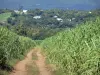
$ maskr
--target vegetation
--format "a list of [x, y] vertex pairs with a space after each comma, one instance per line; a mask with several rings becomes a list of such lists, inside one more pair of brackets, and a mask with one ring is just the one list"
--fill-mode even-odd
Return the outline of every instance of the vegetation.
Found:
[[53, 36], [44, 40], [41, 45], [46, 54], [48, 60], [51, 64], [55, 64], [58, 70], [59, 68], [59, 70], [57, 73], [56, 71], [57, 75], [100, 75], [100, 18], [97, 18], [94, 22], [92, 21], [87, 22], [83, 24], [81, 25], [83, 26], [78, 26], [74, 29], [68, 29], [59, 33], [55, 36]]
[[8, 13], [4, 13], [0, 14], [0, 22], [8, 21], [6, 20], [11, 16], [11, 12], [6, 12]]
[[[21, 35], [29, 37], [36, 40], [42, 40], [53, 35], [54, 35], [60, 31], [65, 29], [68, 28], [73, 28], [77, 25], [83, 23], [84, 23], [89, 20], [93, 20], [91, 21], [95, 20], [96, 16], [100, 16], [99, 15], [100, 10], [83, 11], [73, 10], [66, 10], [56, 9], [46, 10], [37, 9], [33, 10], [28, 10], [28, 12], [26, 13], [20, 13], [22, 14], [12, 11], [11, 12], [11, 16], [6, 20], [8, 21], [4, 23], [0, 23], [1, 26], [5, 26], [10, 30], [11, 30], [19, 35]], [[37, 19], [33, 17], [36, 17], [37, 16], [41, 17]], [[61, 21], [60, 21], [56, 19], [61, 19]], [[23, 12], [21, 11], [23, 10], [19, 11], [19, 12]]]
[[[99, 46], [100, 40], [100, 18], [96, 18], [99, 17], [100, 11], [99, 9], [97, 10], [86, 11], [70, 10], [53, 9], [49, 10], [42, 10], [40, 9], [30, 10], [29, 9], [27, 13], [23, 13], [22, 9], [21, 9], [16, 12], [12, 10], [4, 9], [0, 9], [0, 70], [3, 69], [12, 69], [12, 62], [16, 62], [13, 60], [20, 59], [28, 52], [30, 48], [34, 47], [36, 45], [41, 45], [43, 49], [47, 56], [47, 61], [48, 59], [49, 63], [56, 65], [56, 67], [54, 71], [56, 73], [55, 75], [100, 75], [100, 49], [99, 51], [100, 44]], [[0, 71], [0, 73], [1, 75], [5, 75], [5, 74]], [[37, 15], [40, 18], [36, 18]], [[19, 12], [21, 13], [16, 13]]]
[[26, 37], [20, 36], [10, 31], [6, 28], [0, 27], [0, 69], [5, 69], [6, 68], [7, 70], [7, 67], [11, 69], [12, 65], [9, 63], [16, 59], [21, 59], [22, 57], [22, 55], [23, 57], [25, 53], [29, 51], [29, 49], [35, 46], [35, 44], [36, 46], [35, 41], [31, 40], [31, 39]]

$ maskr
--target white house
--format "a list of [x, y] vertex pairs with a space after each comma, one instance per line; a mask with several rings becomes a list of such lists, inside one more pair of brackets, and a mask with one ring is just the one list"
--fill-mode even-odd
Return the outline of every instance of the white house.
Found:
[[59, 17], [55, 15], [54, 18], [55, 18]]
[[24, 12], [26, 14], [28, 10], [23, 10], [23, 14]]
[[63, 19], [59, 18], [56, 19], [59, 21], [63, 21]]
[[20, 13], [20, 11], [18, 10], [14, 10], [15, 13]]
[[32, 18], [36, 19], [40, 19], [42, 17], [40, 16], [35, 16]]
[[93, 12], [89, 11], [90, 14]]
[[27, 11], [29, 10], [24, 10], [20, 11], [18, 10], [14, 10], [15, 13], [22, 14], [22, 13], [27, 14]]

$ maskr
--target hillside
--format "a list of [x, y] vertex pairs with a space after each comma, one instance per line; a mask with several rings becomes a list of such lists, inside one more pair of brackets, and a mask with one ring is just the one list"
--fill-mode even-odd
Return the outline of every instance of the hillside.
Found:
[[47, 56], [47, 59], [50, 64], [52, 64], [56, 65], [56, 68], [54, 72], [57, 73], [54, 75], [100, 75], [100, 18], [98, 18], [94, 21], [90, 21], [85, 23], [80, 26], [78, 26], [74, 29], [69, 29], [61, 32], [56, 35], [51, 37], [44, 40], [41, 45], [43, 49], [43, 50]]
[[35, 41], [31, 40], [31, 39], [26, 37], [20, 36], [10, 31], [6, 28], [0, 27], [0, 75], [7, 75], [3, 72], [1, 71], [4, 70], [11, 71], [13, 68], [13, 66], [16, 62], [17, 61], [23, 58], [25, 55], [29, 50], [29, 49], [35, 47], [33, 46], [37, 46], [36, 45]]
[[[95, 20], [98, 15], [99, 17], [99, 14], [100, 10], [83, 11], [75, 10], [66, 10], [56, 9], [44, 10], [40, 9], [30, 10], [25, 10], [28, 12], [24, 13], [22, 11], [24, 10], [4, 10], [1, 9], [0, 12], [4, 12], [0, 14], [0, 15], [5, 14], [3, 18], [1, 16], [1, 20], [0, 25], [1, 26], [7, 27], [10, 30], [18, 34], [19, 35], [29, 37], [35, 40], [42, 40], [48, 37], [52, 36], [61, 31], [66, 29], [67, 28], [73, 28], [77, 26], [75, 25], [79, 25], [86, 22], [87, 21], [91, 20], [91, 21]], [[8, 18], [8, 14], [7, 16], [6, 13], [8, 13], [8, 11], [12, 12], [11, 13], [11, 16], [10, 14]], [[8, 20], [6, 22], [2, 23], [2, 19], [4, 18], [5, 20]], [[19, 13], [17, 12], [21, 12], [22, 13]]]
[[98, 9], [89, 11], [69, 10], [54, 9], [46, 10], [39, 9], [31, 10], [24, 10], [27, 12], [23, 12], [23, 9], [18, 10], [0, 9], [0, 75], [7, 75], [11, 73], [10, 75], [20, 75], [18, 74], [25, 75], [39, 75], [89, 75], [100, 75], [100, 44], [100, 14], [100, 10]]

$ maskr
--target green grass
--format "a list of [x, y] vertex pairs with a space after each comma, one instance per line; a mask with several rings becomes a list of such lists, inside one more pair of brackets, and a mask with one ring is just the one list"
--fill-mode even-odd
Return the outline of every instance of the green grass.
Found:
[[26, 68], [27, 66], [27, 69], [28, 75], [39, 75], [39, 70], [35, 62], [37, 59], [38, 61], [38, 58], [36, 54], [37, 50], [34, 50], [33, 54], [32, 52], [32, 58], [33, 62], [31, 64], [27, 64]]
[[28, 71], [28, 75], [39, 75], [39, 71], [37, 66], [34, 62], [30, 65], [25, 66], [28, 68], [27, 73]]
[[9, 75], [9, 73], [7, 71], [1, 70], [0, 71], [0, 75]]
[[77, 26], [77, 27], [73, 29], [69, 29], [59, 33], [55, 36], [48, 38], [43, 41], [41, 45], [43, 49], [43, 50], [46, 54], [47, 56], [47, 60], [48, 60], [50, 64], [55, 64], [57, 69], [58, 69], [58, 73], [57, 71], [55, 75], [60, 75], [58, 74], [63, 75], [100, 75], [100, 18], [97, 18], [96, 21], [92, 22], [93, 21], [85, 22], [87, 23], [80, 25], [82, 26]]
[[0, 70], [1, 68], [7, 70], [11, 70], [14, 63], [15, 62], [17, 61], [15, 60], [19, 60], [23, 58], [21, 57], [24, 57], [26, 53], [31, 49], [29, 48], [33, 48], [35, 45], [36, 47], [36, 45], [35, 41], [30, 39], [31, 38], [20, 36], [10, 31], [6, 28], [0, 27]]
[[7, 12], [9, 13], [4, 13], [0, 14], [0, 22], [4, 21], [8, 21], [6, 20], [11, 16], [11, 12]]

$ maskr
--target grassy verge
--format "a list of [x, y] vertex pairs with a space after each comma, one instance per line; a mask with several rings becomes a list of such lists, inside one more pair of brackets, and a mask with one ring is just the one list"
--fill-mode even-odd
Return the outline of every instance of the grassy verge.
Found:
[[[12, 65], [15, 64], [16, 61], [22, 59], [24, 56], [30, 49], [31, 48], [35, 46], [36, 46], [36, 45], [35, 41], [31, 40], [31, 39], [26, 37], [20, 36], [10, 31], [6, 28], [0, 27], [0, 70], [4, 71], [2, 70], [11, 71], [12, 68], [13, 70]], [[6, 75], [4, 74], [2, 74], [2, 75]], [[1, 75], [1, 72], [0, 73]]]
[[47, 60], [48, 60], [50, 64], [52, 64], [56, 65], [58, 72], [54, 72], [57, 73], [54, 75], [60, 75], [58, 74], [63, 75], [100, 75], [100, 18], [97, 18], [96, 21], [92, 22], [93, 21], [87, 22], [84, 24], [75, 28], [76, 29], [69, 29], [65, 31], [59, 33], [55, 36], [48, 38], [43, 41], [41, 45], [43, 49], [47, 56]]

